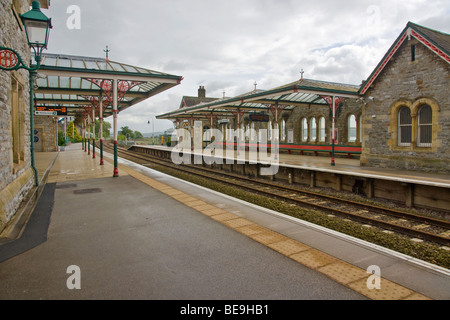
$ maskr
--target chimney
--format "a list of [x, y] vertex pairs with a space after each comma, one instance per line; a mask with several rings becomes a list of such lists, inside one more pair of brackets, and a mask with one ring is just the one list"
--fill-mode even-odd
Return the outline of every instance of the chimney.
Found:
[[198, 90], [198, 97], [201, 98], [205, 98], [206, 96], [206, 91], [204, 86], [200, 86]]

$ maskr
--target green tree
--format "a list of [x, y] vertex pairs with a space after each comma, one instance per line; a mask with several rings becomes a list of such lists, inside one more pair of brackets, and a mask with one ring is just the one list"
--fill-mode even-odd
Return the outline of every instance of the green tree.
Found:
[[[110, 133], [111, 125], [109, 122], [103, 121], [103, 138], [108, 138], [110, 137]], [[95, 127], [96, 137], [99, 138], [100, 136], [100, 121], [98, 120], [97, 119], [95, 123]]]
[[134, 131], [134, 135], [135, 139], [141, 139], [143, 138], [143, 134], [138, 131]]
[[66, 144], [64, 136], [64, 131], [62, 130], [58, 130], [58, 146], [65, 146]]
[[66, 133], [67, 137], [71, 143], [72, 141], [73, 143], [73, 131], [75, 135], [75, 143], [83, 141], [82, 140], [82, 138], [80, 134], [79, 134], [76, 125], [74, 128], [73, 122], [69, 122], [67, 126]]
[[120, 135], [124, 135], [128, 139], [133, 139], [135, 138], [133, 130], [132, 130], [127, 126], [123, 126], [125, 127], [121, 127], [121, 129], [119, 133]]

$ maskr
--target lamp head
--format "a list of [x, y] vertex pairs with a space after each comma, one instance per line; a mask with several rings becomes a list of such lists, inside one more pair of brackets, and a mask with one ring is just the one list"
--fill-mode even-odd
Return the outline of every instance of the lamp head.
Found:
[[47, 48], [48, 42], [49, 32], [52, 27], [51, 19], [41, 12], [40, 7], [40, 3], [37, 1], [33, 1], [31, 10], [19, 16], [20, 17], [25, 28], [27, 39], [29, 45], [35, 52], [36, 56], [36, 60], [40, 59], [40, 55], [42, 52], [42, 50]]

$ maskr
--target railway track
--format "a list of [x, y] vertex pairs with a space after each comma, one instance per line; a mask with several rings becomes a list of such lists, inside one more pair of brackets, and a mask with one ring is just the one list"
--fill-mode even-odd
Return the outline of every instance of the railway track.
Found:
[[[441, 245], [450, 246], [450, 222], [389, 208], [348, 200], [288, 186], [260, 179], [252, 178], [194, 165], [175, 165], [169, 160], [158, 158], [150, 155], [135, 152], [118, 147], [118, 152], [120, 156], [131, 161], [144, 165], [156, 164], [175, 169], [195, 176], [225, 184], [270, 198], [279, 200], [306, 208], [318, 210], [329, 214], [386, 230], [403, 234], [410, 237], [437, 243]], [[112, 146], [104, 145], [105, 149], [112, 150]]]

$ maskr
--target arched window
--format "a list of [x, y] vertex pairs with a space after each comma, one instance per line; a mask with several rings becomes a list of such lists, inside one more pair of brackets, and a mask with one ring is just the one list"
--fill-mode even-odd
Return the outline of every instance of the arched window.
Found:
[[255, 129], [255, 123], [253, 122], [251, 123], [250, 136], [250, 141], [251, 141], [255, 142], [257, 139], [257, 133]]
[[281, 139], [279, 140], [284, 141], [286, 140], [286, 121], [283, 119], [281, 122]]
[[412, 123], [411, 110], [407, 107], [403, 107], [399, 110], [398, 115], [398, 145], [401, 146], [409, 146], [411, 145], [412, 137]]
[[311, 142], [315, 142], [317, 138], [317, 125], [316, 120], [314, 117], [310, 119], [310, 140]]
[[357, 126], [356, 119], [355, 115], [350, 115], [348, 119], [348, 142], [355, 142], [357, 138]]
[[418, 142], [418, 146], [423, 147], [432, 147], [432, 108], [428, 105], [424, 105], [419, 109], [418, 116], [418, 136], [417, 140]]
[[319, 123], [319, 142], [325, 142], [326, 138], [325, 117], [321, 117], [319, 120], [318, 125]]
[[306, 118], [303, 118], [302, 121], [301, 125], [302, 131], [302, 141], [305, 142], [308, 140], [308, 123]]
[[362, 143], [363, 136], [362, 127], [362, 117], [360, 114], [359, 119], [359, 142]]
[[272, 121], [269, 121], [268, 124], [268, 141], [272, 141], [273, 139], [273, 132]]

